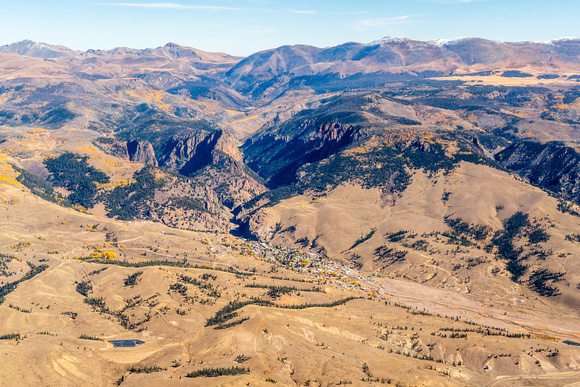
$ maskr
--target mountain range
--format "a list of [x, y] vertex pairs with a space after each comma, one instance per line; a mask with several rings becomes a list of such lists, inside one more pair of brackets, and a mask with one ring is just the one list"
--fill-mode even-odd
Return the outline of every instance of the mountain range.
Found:
[[[247, 59], [219, 53], [210, 53], [172, 43], [153, 49], [116, 48], [109, 50], [76, 51], [60, 46], [24, 41], [0, 47], [0, 52], [17, 54], [24, 57], [41, 59], [52, 64], [36, 65], [33, 69], [56, 74], [60, 77], [82, 76], [102, 80], [124, 78], [141, 79], [150, 86], [173, 93], [189, 93], [194, 97], [201, 95], [209, 96], [223, 93], [238, 103], [279, 97], [283, 91], [305, 87], [320, 88], [322, 83], [333, 88], [348, 88], [351, 82], [370, 87], [397, 81], [438, 76], [464, 75], [476, 69], [481, 72], [505, 68], [523, 68], [530, 65], [536, 68], [567, 70], [579, 63], [580, 40], [568, 38], [544, 42], [523, 42], [513, 43], [492, 41], [476, 38], [463, 38], [451, 40], [418, 41], [402, 38], [385, 38], [369, 43], [347, 43], [327, 48], [319, 48], [305, 45], [285, 46], [252, 54]], [[25, 75], [26, 71], [19, 75], [17, 66], [11, 68], [10, 79]]]

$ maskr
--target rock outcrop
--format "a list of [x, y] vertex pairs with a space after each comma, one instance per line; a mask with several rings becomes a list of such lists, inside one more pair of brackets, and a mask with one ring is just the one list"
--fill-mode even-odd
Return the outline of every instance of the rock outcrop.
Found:
[[146, 164], [157, 166], [158, 164], [153, 147], [148, 141], [130, 140], [132, 141], [127, 142], [127, 150], [130, 160]]
[[193, 174], [211, 162], [212, 158], [211, 154], [221, 136], [221, 131], [210, 131], [200, 129], [194, 130], [184, 131], [171, 137], [162, 147], [159, 157], [159, 165], [187, 176]]
[[558, 142], [551, 142], [544, 144], [528, 141], [514, 143], [499, 153], [494, 157], [506, 168], [529, 180], [532, 184], [556, 193], [563, 194], [576, 203], [580, 203], [580, 156], [573, 148], [567, 147]]
[[216, 192], [221, 202], [229, 208], [236, 207], [265, 191], [265, 187], [258, 181], [258, 177], [254, 175], [244, 163], [242, 155], [232, 135], [221, 130], [210, 131], [201, 129], [184, 131], [170, 138], [163, 146], [159, 161], [160, 165], [183, 175], [192, 177], [210, 187]]

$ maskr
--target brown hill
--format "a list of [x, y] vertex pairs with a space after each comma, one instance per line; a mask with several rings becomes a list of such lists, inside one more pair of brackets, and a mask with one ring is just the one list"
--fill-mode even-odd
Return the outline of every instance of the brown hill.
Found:
[[[346, 276], [341, 280], [319, 280], [257, 257], [268, 250], [237, 238], [171, 229], [155, 223], [123, 223], [39, 201], [20, 186], [4, 182], [0, 187], [3, 196], [19, 198], [0, 205], [7, 218], [1, 223], [0, 251], [9, 267], [19, 267], [18, 259], [47, 267], [42, 272], [17, 284], [12, 291], [5, 293], [1, 307], [0, 342], [6, 361], [1, 384], [12, 385], [43, 383], [110, 385], [116, 382], [125, 385], [237, 385], [250, 383], [257, 385], [294, 385], [351, 383], [408, 383], [411, 374], [416, 385], [482, 385], [507, 376], [543, 382], [555, 377], [571, 383], [577, 381], [578, 356], [574, 348], [550, 337], [573, 338], [577, 319], [562, 315], [556, 322], [518, 292], [512, 294], [527, 300], [523, 309], [518, 302], [489, 301], [455, 292], [440, 292], [427, 286], [385, 278], [367, 279]], [[243, 368], [248, 374], [194, 378], [196, 371], [216, 372], [233, 367]], [[141, 340], [143, 344], [130, 348], [113, 347], [111, 340]], [[3, 276], [5, 284], [22, 278], [22, 274]], [[230, 316], [219, 312], [227, 306], [236, 308]], [[365, 297], [343, 302], [350, 295]], [[375, 291], [361, 289], [367, 286], [379, 287]], [[423, 302], [434, 296], [438, 302]]]

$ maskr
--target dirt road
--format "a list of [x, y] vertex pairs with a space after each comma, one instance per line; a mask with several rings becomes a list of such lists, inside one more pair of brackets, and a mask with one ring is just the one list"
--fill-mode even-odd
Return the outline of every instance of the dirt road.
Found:
[[470, 296], [404, 280], [384, 278], [373, 278], [375, 279], [360, 281], [376, 291], [378, 296], [402, 303], [435, 314], [439, 314], [451, 317], [458, 317], [485, 325], [508, 329], [520, 332], [524, 330], [528, 332], [553, 336], [561, 340], [567, 340], [580, 341], [580, 318], [569, 315], [559, 315], [555, 318], [555, 314], [548, 311], [539, 310], [532, 308], [526, 308], [531, 311], [503, 308], [503, 300], [491, 300], [487, 303], [497, 306], [484, 306], [481, 301]]

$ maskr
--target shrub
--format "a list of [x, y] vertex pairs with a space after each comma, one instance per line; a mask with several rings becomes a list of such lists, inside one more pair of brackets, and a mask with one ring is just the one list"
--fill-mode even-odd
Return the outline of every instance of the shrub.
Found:
[[227, 376], [245, 374], [249, 374], [251, 369], [242, 367], [235, 366], [227, 368], [222, 367], [216, 368], [205, 368], [201, 370], [193, 371], [185, 376], [191, 378], [202, 377], [210, 377]]

